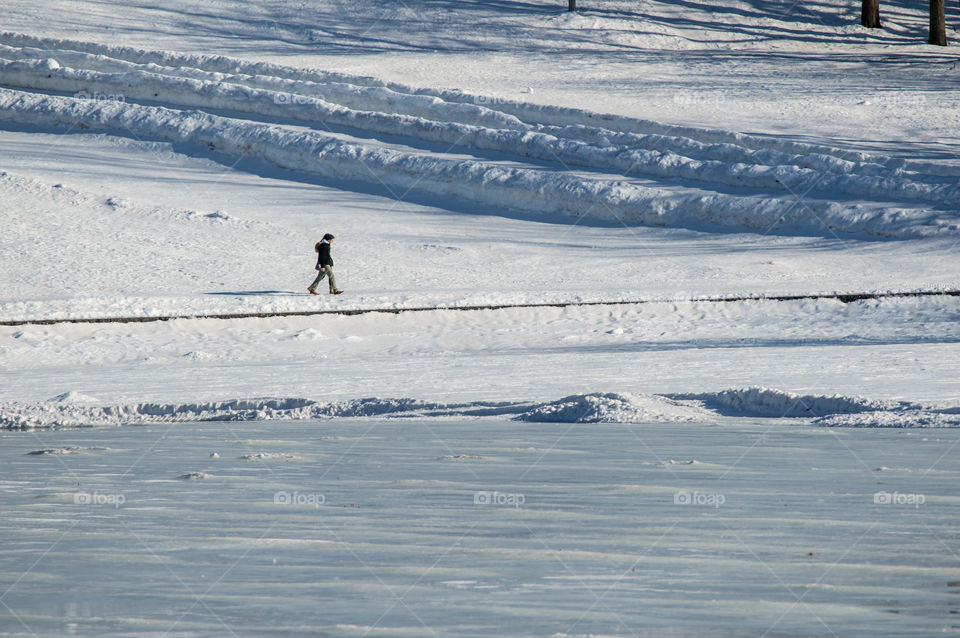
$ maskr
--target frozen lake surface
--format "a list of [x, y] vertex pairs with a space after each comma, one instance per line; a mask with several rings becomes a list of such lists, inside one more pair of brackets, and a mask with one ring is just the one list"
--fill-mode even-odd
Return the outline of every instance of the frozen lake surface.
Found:
[[656, 636], [926, 636], [960, 629], [958, 558], [958, 430], [856, 429], [785, 425], [783, 421], [719, 419], [717, 424], [553, 424], [436, 418], [424, 419], [225, 422], [0, 433], [0, 635], [283, 636], [564, 636], [585, 635]]

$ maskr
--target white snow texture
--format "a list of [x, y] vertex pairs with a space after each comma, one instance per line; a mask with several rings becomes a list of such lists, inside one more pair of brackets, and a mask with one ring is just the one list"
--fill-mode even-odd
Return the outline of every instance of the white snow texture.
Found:
[[438, 403], [412, 399], [390, 399], [368, 398], [325, 403], [306, 399], [256, 399], [178, 404], [139, 403], [123, 405], [93, 405], [96, 399], [70, 392], [45, 402], [0, 402], [0, 427], [14, 429], [137, 425], [180, 422], [323, 419], [335, 417], [364, 418], [480, 417], [484, 416], [509, 417], [519, 421], [570, 423], [709, 423], [728, 416], [774, 419], [798, 419], [827, 426], [882, 427], [960, 427], [960, 406], [927, 405], [903, 402], [871, 401], [862, 398], [837, 396], [806, 396], [765, 388], [753, 388], [690, 395], [658, 395], [599, 393], [570, 396], [547, 403], [502, 402]]
[[[660, 125], [654, 122], [567, 108], [498, 101], [454, 91], [420, 90], [365, 78], [210, 56], [187, 55], [6, 34], [0, 34], [0, 81], [9, 88], [0, 89], [0, 120], [23, 125], [109, 131], [144, 139], [184, 143], [237, 157], [254, 157], [281, 167], [341, 180], [364, 182], [462, 200], [495, 208], [591, 217], [637, 224], [695, 227], [706, 224], [737, 228], [821, 233], [851, 233], [900, 238], [958, 234], [959, 168], [947, 164], [891, 157], [714, 130]], [[409, 145], [396, 147], [339, 133], [331, 129], [408, 137]], [[466, 151], [471, 157], [429, 152], [437, 142]], [[326, 132], [265, 122], [273, 117], [321, 127]], [[483, 157], [492, 151], [524, 160], [523, 167]], [[665, 180], [686, 180], [684, 190]], [[796, 206], [796, 193], [804, 193], [804, 206]], [[153, 105], [160, 95], [166, 106]]]

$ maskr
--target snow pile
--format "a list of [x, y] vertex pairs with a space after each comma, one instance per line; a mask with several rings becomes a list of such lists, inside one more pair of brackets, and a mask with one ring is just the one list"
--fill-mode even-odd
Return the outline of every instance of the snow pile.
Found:
[[[45, 403], [6, 403], [0, 410], [0, 426], [19, 429], [61, 427], [140, 425], [152, 423], [215, 421], [243, 421], [285, 419], [304, 419], [335, 415], [352, 416], [365, 411], [366, 401], [362, 400], [349, 405], [335, 404], [318, 406], [316, 402], [303, 399], [253, 399], [218, 402], [179, 404], [142, 403], [129, 405], [97, 406], [52, 401]], [[382, 409], [387, 413], [393, 402], [388, 402]]]
[[933, 428], [960, 427], [960, 407], [929, 405], [900, 401], [877, 401], [858, 397], [802, 395], [768, 388], [753, 387], [712, 393], [668, 395], [678, 401], [697, 404], [721, 416], [768, 418], [794, 418], [811, 419], [815, 425], [837, 427], [929, 427]]
[[35, 403], [13, 402], [0, 403], [0, 428], [17, 429], [135, 425], [213, 421], [251, 421], [337, 418], [447, 416], [492, 416], [515, 413], [528, 409], [530, 404], [477, 402], [465, 404], [444, 404], [411, 399], [369, 398], [326, 403], [300, 398], [270, 398], [176, 404], [144, 403], [105, 406], [62, 401], [60, 396], [49, 401]]
[[54, 455], [60, 455], [83, 454], [91, 452], [100, 452], [109, 450], [109, 448], [102, 447], [80, 446], [66, 446], [58, 448], [49, 448], [34, 450], [27, 453], [29, 455], [39, 456]]
[[685, 405], [661, 396], [607, 393], [597, 394], [573, 395], [556, 401], [543, 404], [514, 418], [523, 421], [573, 423], [598, 423], [603, 422], [626, 423], [676, 422], [701, 422], [709, 420], [712, 415], [708, 411]]
[[[491, 207], [601, 218], [642, 224], [691, 226], [705, 223], [768, 230], [775, 228], [821, 233], [825, 230], [907, 237], [960, 232], [955, 213], [960, 170], [945, 163], [914, 162], [707, 129], [681, 128], [578, 110], [491, 101], [450, 91], [429, 92], [373, 81], [272, 65], [226, 64], [227, 59], [124, 50], [40, 41], [5, 33], [0, 41], [49, 47], [0, 45], [0, 81], [29, 91], [0, 89], [0, 120], [43, 127], [107, 130], [141, 139], [175, 141], [240, 157], [255, 157], [283, 168], [318, 174], [331, 179], [416, 190], [433, 196], [452, 197]], [[516, 158], [517, 162], [455, 155], [452, 147], [466, 148], [486, 157], [488, 150]], [[313, 125], [313, 130], [265, 121], [297, 120]], [[383, 142], [378, 134], [407, 140], [404, 145]], [[317, 132], [334, 126], [363, 133]], [[59, 97], [31, 91], [64, 91], [73, 97]], [[804, 207], [795, 206], [797, 192], [805, 193]], [[223, 117], [208, 111], [226, 111], [243, 117]], [[449, 149], [438, 153], [430, 145], [441, 143]], [[583, 167], [590, 172], [573, 173], [568, 167]]]
[[854, 414], [844, 414], [830, 415], [814, 419], [813, 424], [831, 427], [896, 428], [960, 428], [960, 412], [955, 409], [940, 411], [919, 408], [910, 410], [884, 410]]
[[960, 407], [872, 401], [846, 397], [803, 396], [765, 388], [749, 388], [694, 395], [661, 395], [598, 393], [574, 395], [546, 403], [501, 402], [436, 403], [414, 399], [369, 398], [325, 403], [306, 399], [256, 399], [180, 404], [143, 403], [126, 405], [99, 406], [84, 402], [65, 402], [57, 398], [37, 403], [9, 402], [0, 404], [0, 427], [11, 429], [134, 425], [212, 421], [245, 421], [361, 418], [509, 417], [519, 421], [558, 423], [709, 423], [723, 416], [805, 419], [817, 425], [863, 427], [960, 427]]
[[52, 398], [50, 401], [64, 403], [71, 403], [92, 404], [97, 403], [98, 400], [94, 397], [74, 391], [70, 391]]
[[817, 425], [835, 427], [946, 428], [960, 427], [960, 406], [927, 405], [918, 403], [870, 400], [858, 397], [802, 395], [768, 388], [753, 387], [710, 393], [658, 395], [607, 394], [576, 395], [538, 406], [515, 417], [525, 421], [576, 423], [635, 423], [710, 422], [722, 417], [773, 418], [801, 419]]
[[890, 409], [893, 404], [886, 402], [869, 401], [865, 399], [840, 396], [833, 397], [802, 395], [761, 387], [741, 388], [712, 393], [670, 395], [674, 400], [698, 402], [706, 408], [724, 416], [771, 418], [808, 418], [839, 414], [853, 414]]
[[177, 477], [178, 479], [187, 480], [202, 480], [211, 478], [215, 478], [214, 475], [205, 472], [199, 471], [195, 471], [182, 474]]

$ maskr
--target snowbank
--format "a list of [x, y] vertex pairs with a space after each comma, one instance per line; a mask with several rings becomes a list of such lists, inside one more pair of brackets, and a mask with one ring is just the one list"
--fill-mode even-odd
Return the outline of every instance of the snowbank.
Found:
[[724, 156], [713, 158], [734, 161], [730, 153], [761, 151], [777, 153], [783, 156], [807, 157], [818, 165], [850, 166], [865, 163], [888, 169], [960, 177], [960, 167], [934, 162], [902, 159], [826, 146], [710, 128], [682, 126], [573, 108], [530, 103], [456, 90], [414, 87], [373, 77], [252, 61], [218, 55], [202, 55], [107, 45], [67, 39], [38, 37], [3, 31], [0, 35], [0, 57], [12, 60], [53, 58], [68, 66], [111, 72], [141, 69], [163, 74], [287, 91], [301, 95], [312, 95], [355, 108], [370, 110], [376, 100], [389, 107], [377, 110], [428, 117], [441, 111], [448, 118], [455, 110], [451, 106], [478, 107], [460, 111], [471, 118], [463, 121], [475, 124], [487, 124], [478, 118], [493, 116], [504, 128], [531, 127], [555, 131], [579, 139], [596, 139], [596, 134], [623, 140], [635, 140], [635, 136], [648, 136], [712, 146]]
[[127, 405], [97, 406], [85, 403], [65, 402], [56, 397], [49, 402], [32, 404], [18, 403], [6, 403], [0, 409], [0, 426], [8, 428], [31, 428], [138, 425], [153, 423], [167, 423], [213, 421], [291, 420], [342, 417], [388, 416], [438, 406], [412, 400], [376, 399], [362, 399], [347, 402], [323, 404], [305, 399], [258, 399], [176, 404], [139, 403]]
[[712, 393], [670, 395], [674, 399], [680, 401], [695, 401], [707, 408], [725, 416], [772, 418], [790, 417], [797, 418], [807, 418], [838, 414], [856, 414], [890, 409], [893, 404], [889, 402], [869, 401], [865, 399], [840, 396], [831, 397], [802, 395], [767, 388], [754, 387], [742, 389], [735, 389]]
[[928, 405], [899, 401], [886, 401], [870, 400], [860, 397], [801, 395], [768, 388], [753, 387], [712, 393], [669, 395], [672, 399], [682, 402], [692, 402], [723, 416], [767, 418], [797, 418], [812, 419], [813, 424], [836, 427], [960, 427], [960, 407], [937, 405]]
[[[906, 238], [960, 232], [955, 210], [960, 204], [957, 168], [945, 163], [915, 162], [705, 129], [688, 129], [571, 109], [499, 102], [450, 91], [424, 91], [363, 78], [213, 57], [130, 50], [0, 34], [0, 82], [32, 91], [66, 92], [74, 97], [59, 97], [14, 90], [0, 90], [0, 120], [38, 126], [106, 130], [145, 139], [174, 141], [216, 150], [237, 157], [256, 157], [285, 168], [346, 180], [463, 199], [497, 209], [512, 209], [653, 225], [697, 226], [705, 223], [765, 230], [777, 229], [822, 234], [825, 230]], [[517, 161], [453, 155], [453, 148], [501, 154]], [[301, 121], [322, 129], [339, 128], [341, 132], [322, 132], [263, 121]], [[205, 111], [227, 111], [244, 117], [222, 117]], [[376, 136], [410, 141], [406, 144], [387, 143]], [[798, 207], [796, 193], [803, 193], [803, 205]], [[428, 145], [445, 144], [443, 153]]]
[[406, 398], [368, 398], [326, 403], [302, 398], [256, 399], [178, 404], [143, 403], [123, 405], [94, 405], [95, 399], [85, 396], [80, 400], [63, 400], [69, 393], [38, 403], [11, 402], [0, 403], [0, 428], [17, 429], [135, 425], [213, 421], [249, 421], [376, 417], [381, 418], [505, 417], [520, 421], [563, 423], [708, 423], [724, 416], [767, 418], [797, 418], [822, 426], [879, 427], [960, 427], [960, 407], [872, 401], [848, 397], [803, 396], [762, 387], [692, 395], [654, 395], [599, 393], [569, 396], [555, 401], [537, 404], [522, 402], [476, 402], [445, 404]]
[[262, 399], [241, 399], [229, 401], [176, 404], [141, 403], [122, 405], [91, 405], [92, 399], [86, 398], [81, 402], [63, 401], [61, 395], [46, 402], [30, 403], [12, 402], [0, 403], [0, 427], [11, 429], [102, 426], [140, 425], [155, 423], [177, 423], [211, 421], [251, 421], [338, 418], [390, 417], [482, 416], [507, 415], [527, 410], [530, 404], [477, 402], [466, 404], [448, 404], [428, 402], [414, 399], [371, 398], [325, 403], [302, 398]]
[[35, 49], [15, 49], [0, 45], [0, 55], [14, 60], [0, 63], [0, 75], [7, 83], [26, 88], [67, 92], [86, 99], [150, 100], [178, 106], [219, 109], [342, 126], [383, 134], [411, 136], [427, 142], [439, 142], [616, 172], [689, 179], [725, 185], [795, 192], [814, 189], [927, 201], [944, 201], [958, 198], [954, 181], [897, 169], [892, 171], [873, 161], [852, 161], [825, 152], [793, 154], [775, 150], [756, 151], [734, 143], [707, 143], [679, 135], [670, 127], [671, 135], [614, 132], [579, 122], [560, 127], [538, 125], [477, 105], [337, 83], [325, 84], [206, 72], [125, 63], [121, 73], [63, 67], [59, 59], [26, 57], [54, 53]]
[[889, 428], [955, 428], [960, 427], [960, 414], [953, 412], [939, 412], [920, 409], [897, 411], [875, 411], [856, 414], [841, 414], [824, 416], [814, 420], [816, 425], [835, 427]]
[[629, 395], [607, 393], [603, 394], [574, 395], [542, 405], [516, 416], [517, 420], [541, 422], [584, 423], [612, 422], [617, 423], [683, 422], [701, 422], [709, 420], [714, 415], [707, 411], [657, 395]]
[[754, 195], [738, 196], [693, 189], [653, 188], [620, 180], [599, 180], [566, 172], [514, 167], [486, 162], [404, 152], [381, 147], [342, 141], [334, 136], [217, 116], [200, 112], [130, 104], [113, 100], [101, 101], [50, 96], [0, 89], [0, 119], [21, 124], [112, 131], [141, 138], [191, 144], [237, 157], [256, 157], [282, 167], [349, 182], [374, 182], [406, 192], [410, 189], [487, 205], [495, 210], [512, 209], [653, 225], [696, 226], [706, 222], [730, 227], [762, 229], [791, 229], [821, 234], [825, 225], [834, 231], [904, 237], [957, 233], [960, 225], [949, 216], [929, 210], [862, 205], [847, 207], [835, 202], [811, 200], [799, 208], [793, 200]]

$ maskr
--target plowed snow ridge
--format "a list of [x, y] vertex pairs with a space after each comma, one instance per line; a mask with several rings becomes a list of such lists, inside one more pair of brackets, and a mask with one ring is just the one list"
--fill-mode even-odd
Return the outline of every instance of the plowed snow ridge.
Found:
[[[894, 237], [916, 237], [960, 233], [960, 167], [945, 163], [913, 161], [721, 131], [680, 127], [571, 109], [493, 100], [457, 92], [413, 88], [368, 78], [211, 56], [186, 55], [47, 39], [0, 33], [0, 82], [15, 89], [0, 89], [0, 120], [42, 127], [103, 130], [144, 139], [175, 141], [237, 156], [255, 157], [275, 165], [339, 180], [380, 184], [401, 193], [411, 188], [434, 196], [453, 197], [490, 207], [599, 218], [648, 225], [694, 226], [710, 223], [729, 227], [823, 234], [843, 232]], [[490, 151], [511, 159], [488, 159]], [[314, 129], [284, 123], [296, 120]]]
[[712, 393], [679, 395], [598, 393], [570, 396], [546, 403], [498, 402], [438, 403], [414, 399], [369, 398], [327, 403], [299, 398], [240, 399], [229, 401], [175, 404], [143, 403], [119, 405], [98, 405], [95, 398], [70, 392], [38, 403], [0, 402], [0, 428], [25, 429], [61, 427], [112, 426], [159, 423], [377, 417], [381, 418], [508, 417], [522, 421], [573, 423], [592, 423], [711, 422], [723, 416], [766, 418], [800, 418], [824, 426], [893, 427], [960, 427], [960, 407], [889, 401], [873, 401], [856, 397], [800, 395], [769, 388], [754, 387]]

